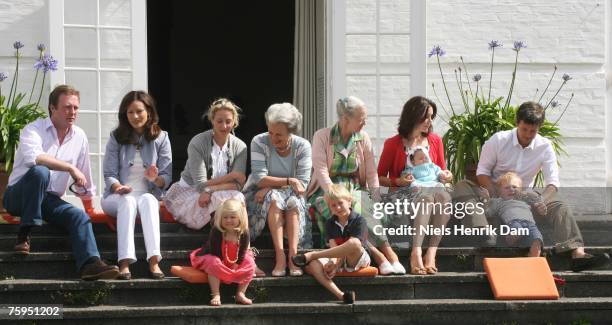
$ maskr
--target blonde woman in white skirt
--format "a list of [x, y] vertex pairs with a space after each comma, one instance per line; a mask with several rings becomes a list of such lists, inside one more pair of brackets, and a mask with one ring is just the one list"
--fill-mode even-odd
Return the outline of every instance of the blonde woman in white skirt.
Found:
[[246, 179], [247, 145], [233, 134], [233, 130], [238, 126], [238, 107], [232, 102], [224, 98], [214, 100], [207, 113], [207, 117], [213, 126], [212, 130], [205, 131], [193, 137], [188, 146], [188, 159], [179, 182], [172, 185], [164, 199], [165, 206], [177, 221], [192, 229], [202, 229], [211, 219], [211, 214], [226, 200], [231, 198], [246, 202], [241, 190]]

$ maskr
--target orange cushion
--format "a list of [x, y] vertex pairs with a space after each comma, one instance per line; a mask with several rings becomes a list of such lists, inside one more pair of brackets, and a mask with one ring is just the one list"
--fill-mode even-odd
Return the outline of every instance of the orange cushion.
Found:
[[11, 216], [11, 215], [7, 213], [3, 213], [1, 214], [0, 215], [0, 224], [19, 224], [20, 222], [20, 217]]
[[171, 267], [170, 272], [174, 275], [180, 278], [189, 283], [208, 283], [208, 275], [204, 272], [189, 266], [181, 266], [175, 265]]
[[354, 272], [346, 272], [344, 271], [336, 273], [336, 276], [345, 277], [373, 277], [377, 275], [378, 273], [378, 268], [371, 266], [367, 266], [369, 267], [362, 268]]
[[560, 298], [549, 266], [545, 257], [524, 257], [522, 258], [484, 258], [483, 265], [493, 292], [495, 299], [500, 300], [555, 300]]
[[162, 221], [169, 223], [176, 223], [176, 221], [172, 215], [167, 209], [163, 201], [160, 201], [160, 216]]

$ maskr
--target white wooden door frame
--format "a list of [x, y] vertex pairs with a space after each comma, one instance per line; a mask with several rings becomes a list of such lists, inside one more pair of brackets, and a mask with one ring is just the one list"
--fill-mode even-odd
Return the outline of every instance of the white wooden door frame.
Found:
[[[58, 69], [50, 75], [50, 87], [66, 83], [66, 47], [70, 44], [65, 44], [64, 31], [66, 26], [73, 27], [95, 28], [97, 32], [97, 63], [95, 68], [89, 68], [83, 70], [97, 71], [98, 98], [101, 99], [100, 88], [100, 71], [129, 71], [132, 75], [132, 88], [138, 90], [148, 90], [148, 76], [147, 37], [146, 0], [130, 0], [131, 16], [131, 27], [101, 26], [99, 20], [100, 0], [95, 0], [97, 13], [96, 24], [82, 26], [65, 24], [64, 13], [64, 0], [48, 0], [49, 7], [49, 48], [58, 60]], [[100, 30], [105, 28], [114, 29], [126, 29], [131, 30], [131, 69], [111, 69], [101, 68], [100, 63], [101, 52], [100, 43]], [[99, 173], [98, 177], [102, 177], [102, 153], [92, 156], [98, 159]], [[101, 135], [100, 122], [98, 122], [97, 139], [100, 152], [104, 146], [101, 142]], [[104, 183], [100, 181], [94, 202], [98, 203], [103, 188], [99, 185]], [[100, 120], [101, 112], [101, 100], [97, 100], [99, 106], [94, 109]], [[66, 199], [74, 204], [80, 201], [67, 193]]]
[[[346, 14], [346, 0], [327, 0], [327, 70], [327, 114], [326, 119], [328, 127], [336, 121], [335, 111], [335, 103], [337, 99], [346, 95], [346, 63], [345, 48]], [[410, 96], [425, 95], [427, 82], [426, 41], [426, 16], [426, 2], [421, 0], [406, 0], [410, 2], [410, 70]]]

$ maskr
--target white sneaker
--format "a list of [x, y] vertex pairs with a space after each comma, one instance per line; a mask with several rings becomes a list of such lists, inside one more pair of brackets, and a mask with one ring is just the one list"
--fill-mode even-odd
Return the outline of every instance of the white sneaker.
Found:
[[406, 274], [406, 271], [402, 264], [398, 261], [396, 262], [395, 262], [391, 265], [394, 270], [393, 273], [396, 274]]
[[388, 275], [394, 273], [394, 269], [390, 262], [388, 261], [386, 261], [379, 265], [379, 273], [382, 275]]

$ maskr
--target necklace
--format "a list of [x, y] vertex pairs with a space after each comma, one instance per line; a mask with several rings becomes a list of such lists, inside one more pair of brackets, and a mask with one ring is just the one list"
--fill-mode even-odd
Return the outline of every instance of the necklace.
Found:
[[278, 153], [283, 152], [283, 153], [289, 151], [291, 149], [291, 145], [292, 141], [291, 142], [291, 137], [290, 137], [287, 142], [287, 143], [284, 148], [277, 149]]
[[225, 259], [226, 260], [232, 264], [235, 264], [238, 260], [238, 256], [233, 260], [229, 258], [228, 254], [229, 246], [227, 242], [227, 241], [224, 240], [224, 245], [225, 251], [224, 255]]
[[141, 149], [143, 145], [144, 139], [144, 135], [137, 135], [137, 139], [135, 144], [136, 148], [136, 150], [141, 150]]
[[424, 139], [426, 138], [421, 135], [418, 135], [418, 136], [411, 138], [403, 138], [402, 140], [404, 145], [405, 151], [406, 151], [414, 147], [420, 146]]

